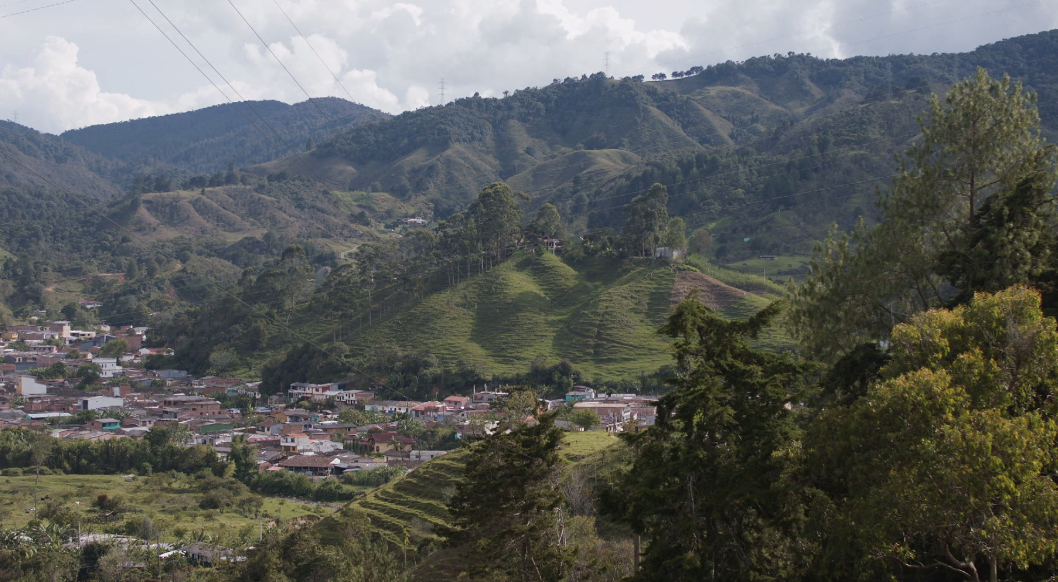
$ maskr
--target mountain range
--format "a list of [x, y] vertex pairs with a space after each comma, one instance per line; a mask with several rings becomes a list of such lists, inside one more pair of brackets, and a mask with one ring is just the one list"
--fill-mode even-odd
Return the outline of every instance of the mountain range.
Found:
[[[755, 284], [799, 276], [812, 247], [835, 223], [847, 230], [861, 217], [874, 221], [874, 190], [885, 187], [898, 166], [893, 158], [918, 136], [918, 119], [933, 94], [943, 94], [953, 82], [985, 66], [995, 77], [1006, 73], [1037, 94], [1044, 136], [1058, 136], [1058, 30], [996, 42], [967, 53], [831, 59], [788, 53], [688, 69], [672, 80], [614, 79], [598, 73], [513, 92], [504, 98], [469, 97], [393, 116], [334, 97], [291, 105], [270, 101], [222, 105], [197, 111], [83, 128], [54, 136], [0, 121], [1, 254], [10, 258], [0, 274], [3, 317], [24, 316], [37, 307], [56, 312], [69, 301], [90, 295], [110, 300], [101, 315], [119, 319], [139, 303], [149, 312], [175, 315], [211, 296], [191, 289], [235, 284], [245, 268], [259, 273], [279, 263], [284, 248], [298, 243], [321, 281], [360, 245], [398, 240], [407, 231], [398, 220], [419, 215], [432, 225], [465, 211], [487, 184], [502, 181], [527, 194], [526, 220], [546, 202], [555, 205], [571, 236], [622, 226], [629, 202], [658, 182], [668, 187], [668, 215], [683, 218], [689, 230], [708, 228], [712, 242], [696, 260], [704, 269], [723, 264], [727, 276], [699, 284], [700, 288], [723, 284], [745, 294], [739, 278], [756, 277]], [[624, 332], [628, 343], [659, 350], [652, 336], [677, 277], [646, 279], [652, 269], [633, 265], [635, 285], [659, 286], [643, 306], [627, 309], [604, 301], [633, 298], [618, 276], [572, 261], [557, 261], [543, 281], [536, 269], [516, 262], [455, 287], [439, 283], [343, 340], [356, 351], [379, 342], [406, 350], [425, 350], [453, 364], [508, 375], [540, 355], [580, 359], [592, 375], [630, 375], [632, 352], [607, 362], [587, 342], [566, 350], [577, 334], [606, 332], [585, 322], [594, 309], [614, 309], [635, 319]], [[486, 322], [512, 334], [528, 330], [532, 346], [489, 337], [490, 331], [433, 329], [440, 322]], [[284, 356], [290, 341], [274, 313], [268, 317], [273, 343], [258, 356], [245, 354], [246, 365]], [[294, 318], [299, 336], [334, 342], [332, 326], [319, 326], [319, 315]], [[132, 286], [97, 276], [153, 264], [154, 279]], [[228, 344], [184, 335], [158, 341], [194, 341], [205, 352]], [[570, 289], [549, 289], [558, 280]]]

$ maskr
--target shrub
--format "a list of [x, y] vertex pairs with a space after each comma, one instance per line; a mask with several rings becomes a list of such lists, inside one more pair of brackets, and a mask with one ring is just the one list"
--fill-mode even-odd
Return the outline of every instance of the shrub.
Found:
[[403, 475], [407, 472], [407, 468], [400, 466], [390, 466], [375, 469], [347, 472], [342, 475], [342, 481], [347, 484], [365, 486], [380, 486], [389, 482], [395, 478]]
[[121, 513], [127, 510], [127, 503], [121, 498], [116, 496], [111, 497], [104, 493], [98, 495], [92, 505], [102, 511], [110, 511], [116, 513]]
[[329, 479], [318, 485], [312, 497], [318, 501], [335, 501], [351, 499], [353, 495], [344, 489], [340, 481], [333, 479]]
[[199, 507], [206, 510], [217, 509], [222, 510], [234, 506], [236, 500], [232, 492], [226, 489], [214, 489], [204, 494], [199, 503]]
[[19, 477], [23, 475], [22, 469], [18, 468], [7, 468], [0, 471], [0, 475], [8, 477]]

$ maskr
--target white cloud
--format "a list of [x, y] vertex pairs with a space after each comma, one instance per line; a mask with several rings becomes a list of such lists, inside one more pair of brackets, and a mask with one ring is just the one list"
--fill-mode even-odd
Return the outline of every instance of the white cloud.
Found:
[[[1025, 5], [1023, 0], [650, 0], [402, 0], [277, 0], [324, 61], [324, 65], [271, 2], [233, 1], [310, 95], [349, 97], [331, 75], [336, 74], [356, 101], [393, 113], [439, 102], [439, 79], [444, 76], [447, 99], [547, 84], [553, 79], [601, 71], [608, 52], [611, 74], [619, 76], [668, 71], [776, 52], [807, 52], [826, 57], [871, 54], [970, 50], [977, 45], [1056, 26], [1058, 17], [1047, 2]], [[224, 100], [129, 3], [73, 5], [16, 17], [19, 26], [0, 36], [0, 115], [18, 108], [21, 121], [48, 131], [195, 108]], [[171, 19], [247, 98], [301, 102], [306, 98], [227, 3], [204, 0], [154, 0]], [[147, 12], [169, 31], [152, 7]]]
[[216, 98], [201, 90], [190, 93], [172, 103], [158, 102], [135, 98], [126, 94], [105, 92], [101, 88], [95, 73], [78, 65], [78, 45], [61, 38], [52, 36], [46, 38], [39, 48], [30, 66], [20, 67], [6, 63], [0, 71], [0, 101], [6, 107], [20, 111], [20, 121], [42, 130], [56, 132], [75, 127], [167, 113], [183, 109], [201, 107], [212, 103]]

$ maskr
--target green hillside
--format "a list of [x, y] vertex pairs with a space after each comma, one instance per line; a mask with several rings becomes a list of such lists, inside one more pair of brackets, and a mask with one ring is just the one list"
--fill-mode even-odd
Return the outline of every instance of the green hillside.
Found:
[[590, 376], [623, 377], [655, 369], [671, 360], [664, 341], [654, 334], [669, 312], [674, 276], [672, 269], [647, 261], [611, 261], [592, 259], [571, 266], [553, 255], [521, 254], [499, 267], [429, 298], [357, 339], [352, 346], [365, 348], [382, 344], [433, 354], [449, 365], [465, 364], [503, 376], [521, 374], [541, 355], [555, 361], [569, 359]]
[[[445, 506], [461, 478], [468, 453], [465, 449], [458, 449], [424, 464], [408, 474], [369, 492], [334, 514], [323, 519], [314, 527], [325, 543], [332, 542], [341, 530], [341, 521], [361, 514], [370, 520], [371, 532], [399, 550], [407, 550], [419, 564], [414, 573], [414, 580], [447, 580], [466, 567], [458, 549], [438, 549], [437, 529], [448, 524], [449, 515]], [[595, 475], [607, 475], [622, 463], [622, 454], [614, 454], [616, 449], [623, 449], [618, 439], [602, 431], [566, 433], [560, 454], [570, 469], [583, 468]]]

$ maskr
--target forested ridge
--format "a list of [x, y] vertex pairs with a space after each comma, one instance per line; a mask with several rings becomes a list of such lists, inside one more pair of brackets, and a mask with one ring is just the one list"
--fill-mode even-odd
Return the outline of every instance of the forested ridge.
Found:
[[311, 141], [323, 139], [358, 124], [384, 120], [389, 115], [358, 104], [335, 98], [318, 98], [313, 100], [291, 105], [275, 101], [254, 101], [219, 105], [195, 111], [94, 126], [62, 132], [64, 139], [105, 157], [128, 162], [153, 161], [183, 168], [196, 173], [211, 173], [225, 168], [230, 160], [236, 158], [240, 165], [256, 164], [292, 155], [283, 142], [301, 153]]

